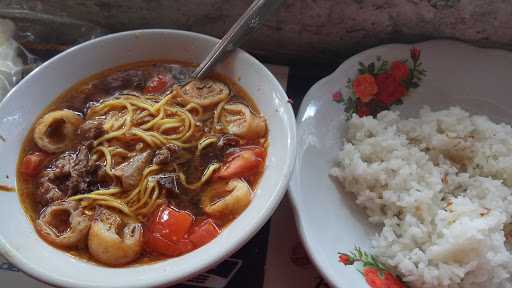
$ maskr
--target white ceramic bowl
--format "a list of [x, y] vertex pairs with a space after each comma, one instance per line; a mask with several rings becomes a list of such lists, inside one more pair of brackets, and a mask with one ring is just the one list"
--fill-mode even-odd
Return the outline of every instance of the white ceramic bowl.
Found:
[[[77, 259], [48, 245], [38, 237], [23, 211], [16, 193], [0, 193], [0, 251], [8, 260], [33, 277], [54, 285], [69, 287], [148, 287], [169, 285], [180, 282], [193, 275], [210, 268], [233, 253], [251, 238], [269, 218], [284, 195], [295, 158], [295, 119], [285, 93], [279, 83], [263, 65], [244, 51], [237, 50], [217, 67], [217, 71], [237, 81], [253, 98], [268, 121], [270, 145], [264, 174], [250, 206], [213, 241], [201, 248], [183, 256], [148, 265], [124, 268], [106, 268]], [[139, 30], [111, 35], [93, 40], [73, 48], [52, 59], [34, 71], [11, 92], [0, 106], [0, 134], [6, 141], [0, 140], [0, 154], [2, 158], [0, 166], [0, 184], [15, 186], [16, 162], [23, 139], [37, 116], [54, 98], [79, 80], [105, 69], [119, 65], [143, 60], [158, 59], [169, 59], [199, 63], [219, 40], [211, 37], [189, 32], [169, 30]]]

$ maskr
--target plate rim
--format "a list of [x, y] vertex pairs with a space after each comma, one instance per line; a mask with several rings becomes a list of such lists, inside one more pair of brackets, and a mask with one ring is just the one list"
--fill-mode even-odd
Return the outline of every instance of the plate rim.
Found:
[[[355, 60], [361, 58], [376, 54], [375, 52], [395, 48], [411, 47], [429, 45], [445, 45], [458, 46], [465, 49], [471, 49], [487, 53], [492, 53], [505, 54], [512, 57], [512, 51], [498, 48], [493, 48], [479, 47], [462, 41], [447, 39], [434, 39], [425, 41], [409, 43], [391, 43], [379, 45], [362, 51], [347, 58], [334, 70], [328, 75], [315, 82], [307, 91], [303, 99], [296, 115], [297, 139], [297, 147], [299, 147], [301, 139], [300, 135], [303, 128], [303, 117], [307, 108], [318, 95], [315, 95], [315, 91], [324, 84], [335, 79], [336, 75], [349, 64]], [[313, 252], [313, 246], [307, 235], [305, 226], [303, 222], [304, 217], [301, 214], [298, 203], [300, 202], [298, 192], [301, 189], [298, 183], [298, 174], [300, 158], [299, 155], [299, 148], [295, 153], [297, 153], [292, 175], [290, 179], [288, 188], [289, 192], [289, 196], [297, 230], [305, 250], [321, 277], [332, 287], [338, 287], [347, 283], [338, 283], [336, 279], [330, 276], [326, 271], [322, 269], [323, 266], [320, 257]]]

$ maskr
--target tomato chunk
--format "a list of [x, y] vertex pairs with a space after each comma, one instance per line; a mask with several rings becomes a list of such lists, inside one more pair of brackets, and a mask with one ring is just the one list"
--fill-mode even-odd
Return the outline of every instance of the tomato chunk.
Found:
[[162, 235], [155, 233], [150, 234], [145, 234], [145, 246], [153, 251], [167, 256], [174, 257], [182, 255], [194, 250], [194, 246], [191, 241], [187, 239], [183, 239], [176, 241], [170, 241], [161, 236]]
[[215, 238], [220, 234], [220, 230], [211, 219], [207, 219], [191, 229], [189, 236], [190, 241], [193, 243], [196, 248], [200, 247], [206, 244]]
[[148, 227], [144, 228], [144, 242], [146, 248], [154, 252], [171, 257], [179, 256], [187, 253], [206, 244], [219, 235], [220, 231], [213, 221], [209, 219], [202, 221], [196, 221], [200, 224], [193, 224], [194, 218], [191, 214], [185, 211], [181, 211], [169, 206], [162, 206], [148, 223]]
[[259, 147], [255, 147], [250, 149], [244, 150], [233, 155], [227, 159], [226, 163], [222, 165], [216, 176], [218, 178], [226, 179], [246, 177], [256, 173], [260, 171], [264, 163], [265, 151]]
[[166, 239], [170, 241], [177, 241], [183, 238], [190, 228], [192, 224], [194, 218], [189, 212], [185, 211], [181, 211], [171, 207], [165, 206], [159, 210], [151, 224], [150, 231], [160, 235]]
[[144, 231], [145, 244], [148, 249], [161, 254], [173, 257], [187, 253], [193, 250], [194, 246], [190, 240], [186, 236], [192, 225], [194, 218], [189, 212], [181, 211], [169, 206], [162, 206], [149, 222], [149, 226]]
[[145, 95], [146, 94], [158, 94], [162, 93], [167, 89], [169, 85], [169, 81], [168, 76], [160, 74], [158, 74], [149, 81], [146, 86], [144, 90]]
[[25, 174], [29, 176], [34, 176], [38, 174], [43, 166], [44, 166], [49, 156], [43, 153], [37, 152], [25, 156], [21, 164], [20, 171]]

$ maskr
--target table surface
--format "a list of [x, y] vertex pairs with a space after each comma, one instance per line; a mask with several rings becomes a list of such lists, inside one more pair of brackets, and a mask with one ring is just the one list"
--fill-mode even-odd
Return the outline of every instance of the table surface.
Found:
[[[302, 288], [311, 287], [319, 288], [328, 286], [322, 279], [310, 261], [303, 247], [295, 225], [292, 207], [287, 197], [285, 197], [273, 216], [251, 240], [232, 256], [215, 268], [175, 287], [180, 288], [205, 287], [220, 288], [245, 287], [249, 288], [292, 287]], [[333, 71], [337, 67], [337, 63], [329, 66], [299, 65], [285, 66], [269, 65], [270, 70], [274, 73], [286, 89], [295, 113], [297, 113], [304, 95], [313, 84]], [[49, 287], [24, 275], [15, 267], [0, 257], [0, 283], [12, 283], [13, 287], [27, 288], [31, 287], [38, 288]]]

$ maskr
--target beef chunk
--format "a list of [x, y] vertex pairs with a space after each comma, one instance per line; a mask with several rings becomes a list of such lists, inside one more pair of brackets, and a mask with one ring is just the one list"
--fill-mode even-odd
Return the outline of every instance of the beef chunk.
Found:
[[171, 161], [171, 153], [166, 149], [164, 148], [156, 151], [154, 159], [153, 158], [153, 163], [157, 165], [162, 165], [169, 164]]
[[46, 178], [45, 182], [42, 178], [41, 183], [41, 185], [36, 195], [39, 203], [45, 206], [48, 204], [61, 200], [62, 200], [67, 196], [62, 192], [60, 191], [58, 187], [54, 184], [50, 183]]
[[170, 144], [164, 147], [163, 147], [155, 152], [155, 156], [153, 160], [153, 164], [158, 165], [165, 165], [171, 163], [175, 158], [179, 150], [179, 147], [173, 144]]
[[180, 194], [178, 175], [174, 173], [163, 173], [165, 174], [156, 175], [158, 183], [169, 193], [170, 193], [170, 196]]
[[102, 86], [107, 90], [109, 94], [113, 94], [118, 91], [123, 90], [127, 90], [131, 89], [140, 90], [144, 88], [145, 84], [145, 75], [143, 71], [137, 70], [130, 70], [126, 71], [121, 71], [110, 76], [103, 81]]
[[101, 165], [102, 164], [97, 164], [96, 171], [96, 179], [98, 183], [109, 183], [110, 181], [110, 177], [106, 170], [105, 166]]
[[97, 139], [102, 136], [106, 133], [105, 129], [103, 127], [104, 121], [97, 119], [93, 120], [89, 120], [83, 123], [79, 128], [79, 129], [78, 133], [81, 138], [87, 140], [93, 140]]
[[52, 164], [46, 170], [42, 172], [42, 176], [40, 180], [40, 187], [36, 196], [39, 203], [46, 205], [73, 195], [87, 193], [91, 192], [92, 188], [95, 184], [95, 180], [93, 176], [93, 172], [96, 168], [90, 160], [90, 145], [81, 145], [76, 152], [68, 152], [63, 154], [54, 160]]
[[128, 191], [136, 188], [138, 184], [142, 177], [143, 172], [146, 166], [150, 163], [153, 156], [152, 151], [147, 151], [132, 158], [115, 169], [114, 168], [113, 174], [120, 178], [123, 189]]

